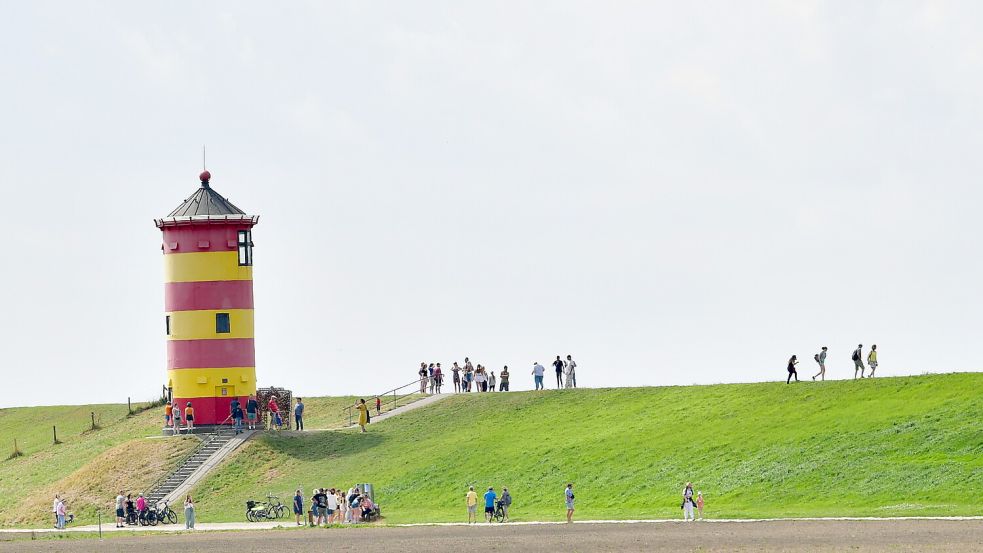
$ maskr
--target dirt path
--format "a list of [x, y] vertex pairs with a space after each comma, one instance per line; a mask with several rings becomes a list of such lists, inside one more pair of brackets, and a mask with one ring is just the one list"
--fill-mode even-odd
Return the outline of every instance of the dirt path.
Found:
[[0, 551], [52, 551], [105, 553], [116, 551], [248, 552], [373, 551], [421, 551], [429, 553], [459, 553], [463, 551], [492, 551], [496, 553], [522, 553], [551, 551], [596, 553], [603, 552], [757, 551], [825, 552], [832, 551], [913, 552], [934, 551], [983, 551], [983, 521], [945, 521], [908, 520], [904, 521], [787, 521], [748, 523], [664, 523], [485, 526], [308, 529], [110, 537], [102, 541], [94, 538], [0, 542]]

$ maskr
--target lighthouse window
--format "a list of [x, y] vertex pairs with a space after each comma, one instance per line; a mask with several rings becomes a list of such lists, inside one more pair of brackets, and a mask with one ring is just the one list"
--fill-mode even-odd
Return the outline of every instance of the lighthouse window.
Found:
[[230, 313], [216, 313], [216, 333], [230, 333]]
[[168, 315], [166, 316], [165, 317], [165, 321], [166, 335], [170, 335], [171, 334], [170, 321], [170, 316]]
[[253, 244], [251, 238], [251, 231], [246, 230], [244, 231], [238, 231], [238, 264], [241, 266], [252, 266], [253, 262]]

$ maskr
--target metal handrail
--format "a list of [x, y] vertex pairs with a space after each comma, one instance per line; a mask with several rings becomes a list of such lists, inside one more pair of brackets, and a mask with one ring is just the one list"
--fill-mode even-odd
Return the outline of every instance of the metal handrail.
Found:
[[[403, 399], [420, 392], [411, 392], [398, 396], [396, 392], [405, 388], [412, 386], [416, 387], [421, 385], [421, 378], [418, 378], [411, 382], [379, 394], [374, 394], [367, 396], [372, 398], [379, 397], [380, 399], [385, 398], [382, 402], [383, 407], [388, 405], [390, 394], [392, 394], [392, 407], [386, 411], [391, 411], [397, 408], [399, 399]], [[342, 409], [343, 416], [347, 412], [350, 427], [353, 423], [353, 413], [356, 405], [351, 405]]]

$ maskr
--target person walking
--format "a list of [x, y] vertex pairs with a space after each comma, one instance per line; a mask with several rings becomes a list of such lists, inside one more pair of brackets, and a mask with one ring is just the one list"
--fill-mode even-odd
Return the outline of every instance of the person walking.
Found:
[[563, 388], [563, 382], [564, 364], [559, 355], [557, 355], [556, 360], [552, 364], [555, 370], [557, 383], [557, 389]]
[[499, 391], [509, 391], [509, 374], [508, 367], [506, 364], [503, 368], [500, 374], [500, 387]]
[[60, 497], [56, 504], [56, 528], [63, 530], [65, 529], [66, 521], [66, 505], [64, 501]]
[[304, 429], [303, 419], [304, 405], [302, 401], [302, 398], [298, 397], [297, 402], [294, 408], [295, 424], [295, 429], [299, 431], [303, 431]]
[[377, 415], [381, 415], [381, 398], [377, 396], [375, 400]]
[[869, 353], [867, 357], [868, 364], [870, 371], [868, 377], [873, 378], [876, 369], [878, 365], [877, 356], [876, 345], [872, 345]]
[[254, 395], [250, 395], [246, 404], [246, 414], [248, 422], [248, 427], [251, 431], [256, 429], [256, 425], [258, 409], [258, 403]]
[[858, 344], [857, 349], [853, 351], [852, 358], [855, 364], [855, 379], [857, 379], [857, 375], [859, 371], [860, 378], [864, 378], [864, 373], [865, 367], [863, 363], [862, 348], [862, 344]]
[[564, 369], [566, 373], [566, 377], [565, 388], [576, 388], [576, 375], [575, 371], [576, 367], [576, 362], [572, 359], [571, 355], [567, 355], [567, 360], [564, 365]]
[[123, 494], [121, 489], [115, 499], [116, 527], [121, 528], [125, 527], [125, 516], [124, 503], [126, 499]]
[[489, 391], [494, 392], [496, 391], [496, 377], [494, 371], [491, 371], [490, 375], [488, 379], [488, 387]]
[[694, 509], [695, 505], [693, 488], [691, 482], [687, 482], [682, 493], [683, 499], [682, 507], [684, 516], [684, 521], [694, 521]]
[[456, 361], [455, 363], [454, 361], [452, 369], [452, 381], [455, 393], [461, 393], [461, 380], [460, 375], [461, 369]]
[[503, 487], [502, 494], [500, 500], [502, 504], [503, 512], [503, 522], [509, 522], [509, 508], [512, 503], [512, 498], [510, 493], [507, 487]]
[[[302, 526], [303, 506], [303, 497], [301, 489], [297, 489], [294, 496], [293, 501], [293, 511], [296, 517], [296, 522], [298, 526]], [[312, 499], [313, 502], [313, 496]]]
[[195, 523], [195, 505], [191, 495], [189, 494], [186, 498], [184, 505], [184, 512], [186, 524], [186, 529], [189, 530], [194, 529]]
[[574, 503], [575, 497], [573, 491], [573, 483], [568, 483], [564, 493], [565, 497], [566, 513], [568, 523], [572, 523], [572, 520], [575, 508], [574, 507]]
[[186, 403], [186, 407], [184, 411], [184, 415], [188, 432], [193, 432], [194, 426], [194, 409], [190, 401]]
[[428, 372], [427, 367], [425, 362], [421, 362], [420, 367], [418, 371], [418, 375], [420, 379], [420, 393], [422, 394], [426, 393], [426, 388], [428, 380]]
[[485, 508], [485, 513], [486, 523], [490, 523], [494, 515], [495, 507], [495, 503], [497, 496], [495, 492], [493, 487], [489, 487], [487, 492], [484, 494]]
[[361, 432], [367, 432], [365, 427], [368, 422], [368, 407], [364, 399], [360, 399], [356, 406], [359, 412], [359, 425], [361, 428]]
[[702, 521], [703, 520], [704, 500], [703, 496], [701, 491], [697, 493], [696, 504], [698, 512], [698, 519]]
[[814, 382], [818, 376], [824, 381], [826, 368], [825, 367], [825, 362], [827, 354], [827, 347], [823, 346], [820, 353], [817, 354], [813, 357], [819, 366], [819, 371], [816, 375], [811, 378]]
[[476, 517], [477, 495], [475, 491], [473, 486], [470, 486], [468, 491], [466, 495], [466, 501], [468, 516], [468, 524], [476, 523]]
[[535, 390], [540, 390], [544, 389], [543, 382], [543, 378], [545, 370], [544, 367], [535, 361], [533, 369], [531, 373], [534, 377], [535, 386]]
[[795, 366], [798, 363], [796, 355], [792, 355], [788, 362], [787, 368], [788, 372], [787, 384], [789, 384], [794, 374], [796, 382], [798, 382], [797, 374]]

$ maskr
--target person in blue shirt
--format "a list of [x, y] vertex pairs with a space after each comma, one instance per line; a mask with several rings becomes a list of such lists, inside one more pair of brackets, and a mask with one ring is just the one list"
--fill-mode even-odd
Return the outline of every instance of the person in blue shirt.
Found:
[[303, 504], [303, 497], [301, 489], [297, 489], [293, 501], [293, 511], [296, 517], [296, 521], [298, 526], [302, 526]]
[[495, 509], [495, 503], [497, 496], [493, 488], [494, 487], [489, 487], [487, 492], [484, 494], [485, 506], [485, 512], [486, 522], [490, 523], [493, 517]]
[[298, 397], [297, 402], [294, 408], [294, 412], [296, 425], [295, 428], [300, 431], [304, 430], [303, 417], [304, 405], [302, 401], [302, 398]]

